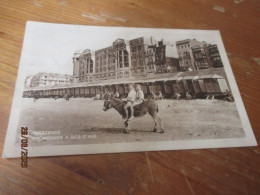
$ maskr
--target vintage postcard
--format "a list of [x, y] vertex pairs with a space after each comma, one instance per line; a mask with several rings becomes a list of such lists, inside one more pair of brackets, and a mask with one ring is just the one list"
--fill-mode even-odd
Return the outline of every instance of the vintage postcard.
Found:
[[22, 52], [10, 119], [4, 147], [3, 157], [8, 158], [24, 156], [46, 156], [125, 152], [227, 147], [253, 146], [257, 144], [237, 86], [222, 41], [219, 30], [186, 30], [143, 28], [106, 27], [27, 22]]

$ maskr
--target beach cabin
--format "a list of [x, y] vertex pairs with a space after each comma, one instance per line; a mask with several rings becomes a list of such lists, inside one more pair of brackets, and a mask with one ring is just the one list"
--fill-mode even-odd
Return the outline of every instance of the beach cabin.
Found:
[[211, 75], [203, 75], [198, 77], [197, 79], [202, 92], [204, 93], [211, 94], [222, 94], [228, 90], [229, 90], [226, 79], [223, 77], [219, 75], [215, 74]]

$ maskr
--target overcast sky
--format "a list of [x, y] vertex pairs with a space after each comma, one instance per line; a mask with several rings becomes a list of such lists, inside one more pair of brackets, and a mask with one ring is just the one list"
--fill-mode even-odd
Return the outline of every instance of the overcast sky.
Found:
[[206, 31], [184, 30], [159, 29], [143, 28], [131, 28], [109, 27], [100, 27], [90, 26], [74, 25], [54, 24], [48, 23], [28, 22], [27, 24], [25, 38], [22, 55], [21, 63], [26, 74], [27, 75], [31, 75], [40, 72], [48, 72], [64, 74], [73, 74], [73, 65], [72, 58], [75, 51], [80, 49], [84, 50], [85, 49], [95, 50], [110, 46], [112, 45], [112, 42], [119, 38], [127, 40], [138, 38], [143, 36], [148, 38], [152, 36], [154, 38], [158, 41], [162, 39], [169, 42], [174, 45], [175, 51], [175, 55], [177, 55], [175, 43], [176, 41], [195, 38], [199, 41], [205, 41], [212, 44], [217, 43], [217, 35], [216, 31]]

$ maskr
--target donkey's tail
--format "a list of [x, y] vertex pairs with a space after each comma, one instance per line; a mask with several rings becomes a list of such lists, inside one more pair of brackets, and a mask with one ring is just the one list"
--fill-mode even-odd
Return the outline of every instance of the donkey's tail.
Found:
[[159, 111], [159, 106], [157, 104], [157, 114]]

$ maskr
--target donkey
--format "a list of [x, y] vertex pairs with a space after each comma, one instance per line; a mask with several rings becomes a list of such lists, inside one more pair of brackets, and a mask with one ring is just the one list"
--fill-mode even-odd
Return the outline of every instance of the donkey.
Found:
[[[159, 111], [157, 103], [153, 100], [147, 100], [140, 104], [134, 107], [134, 116], [137, 117], [141, 117], [148, 113], [150, 114], [153, 119], [155, 123], [155, 125], [153, 131], [153, 132], [157, 132], [159, 125], [160, 131], [160, 133], [164, 133], [163, 124], [162, 126], [162, 121], [159, 117], [158, 115], [158, 111]], [[121, 116], [124, 117], [125, 117], [125, 115], [124, 106], [126, 102], [120, 99], [116, 98], [114, 98], [112, 94], [106, 94], [104, 97], [105, 101], [104, 102], [103, 110], [106, 111], [110, 109], [111, 108], [113, 108], [118, 111]], [[128, 120], [124, 122], [124, 124], [125, 128], [123, 132], [126, 133], [130, 133], [130, 127], [129, 122]], [[128, 111], [130, 112], [130, 108]]]

